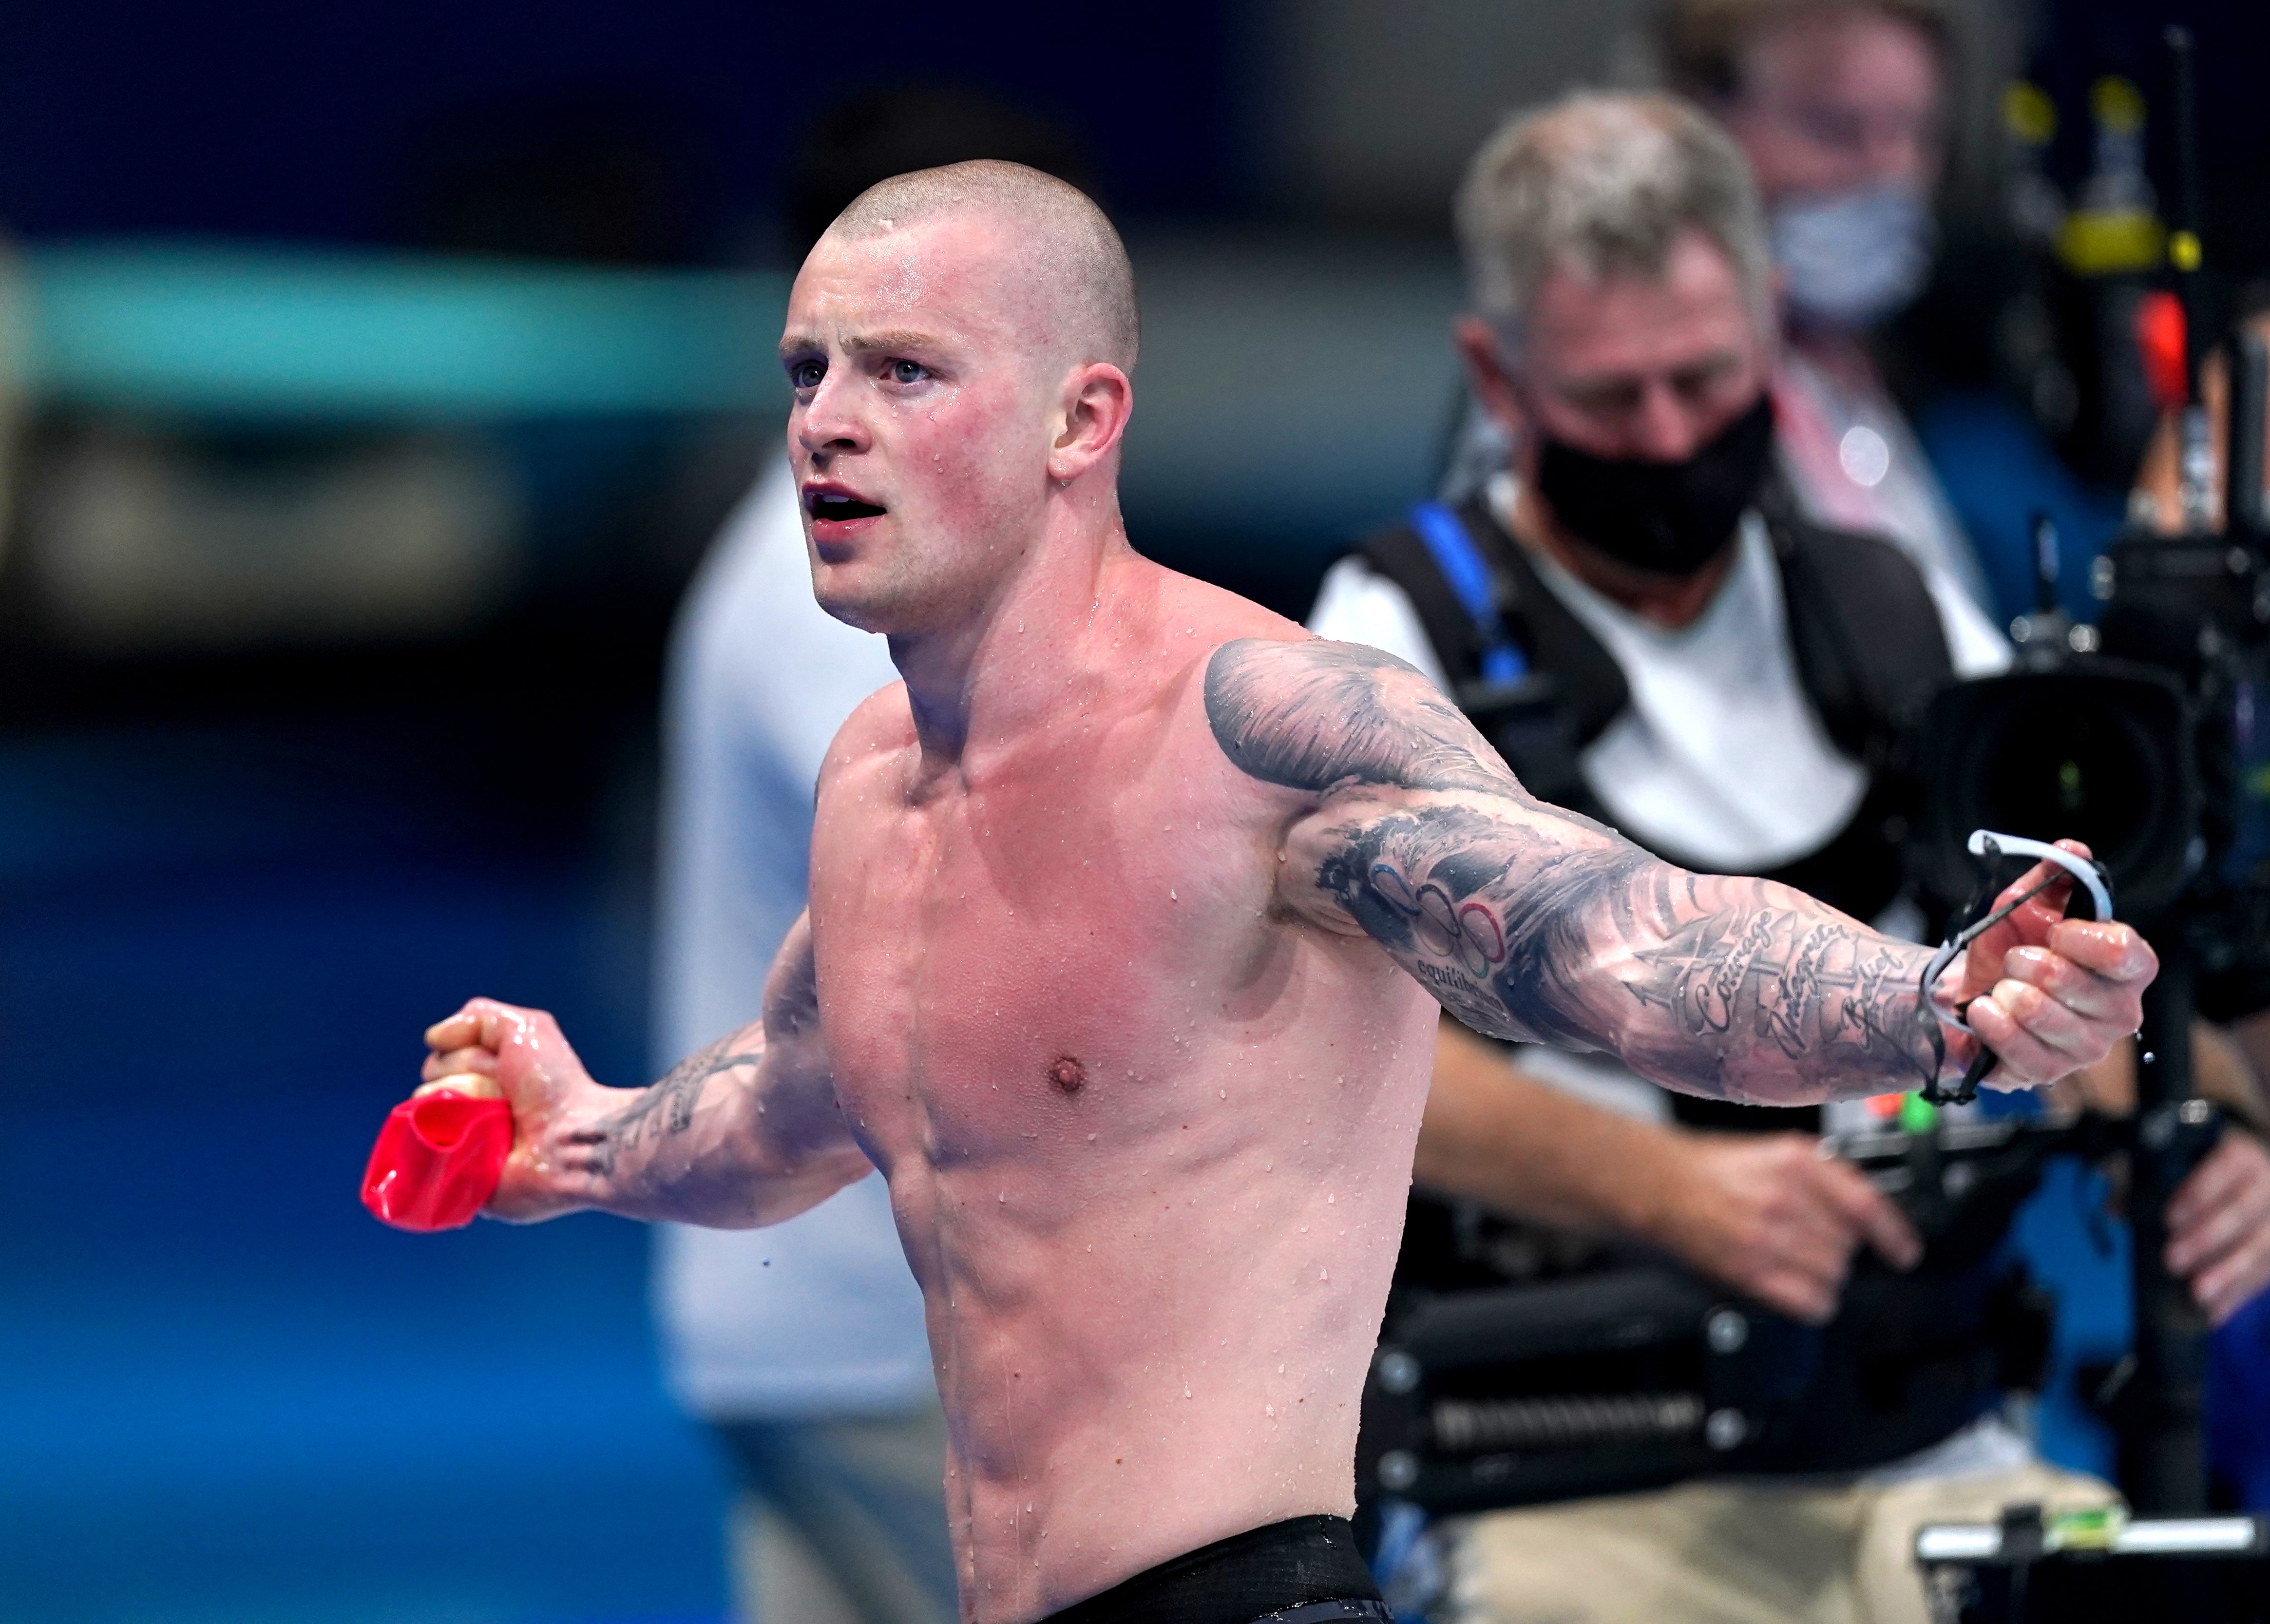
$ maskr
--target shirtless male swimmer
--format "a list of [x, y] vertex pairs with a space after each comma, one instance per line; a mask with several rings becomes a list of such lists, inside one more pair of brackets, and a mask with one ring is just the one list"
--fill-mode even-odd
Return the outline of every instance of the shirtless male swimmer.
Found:
[[[839, 733], [820, 777], [808, 912], [783, 945], [754, 1023], [641, 1092], [593, 1082], [547, 1015], [478, 999], [428, 1031], [427, 1078], [488, 1073], [514, 1107], [518, 1141], [490, 1214], [524, 1222], [583, 1209], [732, 1227], [778, 1222], [879, 1168], [920, 1287], [951, 1437], [947, 1484], [965, 1620], [1232, 1623], [1387, 1618], [1347, 1538], [1359, 1398], [1388, 1292], [1442, 1004], [1482, 1032], [1613, 1051], [1640, 1074], [1680, 1089], [1776, 1103], [1882, 1094], [1962, 1069], [1975, 1040], [1936, 1019], [1917, 988], [1927, 955], [1772, 883], [1690, 875], [1529, 796], [1455, 708], [1413, 669], [1155, 566], [1129, 548], [1115, 492], [1138, 339], [1131, 271], [1113, 228], [1079, 191], [1015, 165], [976, 162], [898, 177], [864, 194], [813, 249], [795, 285], [781, 352], [795, 396], [787, 435], [805, 495], [816, 595], [831, 614], [887, 636], [902, 682], [868, 699]], [[2154, 954], [2126, 926], [2059, 921], [2035, 902], [1944, 978], [2014, 1086], [2044, 1083], [2100, 1056], [2137, 1026]]]

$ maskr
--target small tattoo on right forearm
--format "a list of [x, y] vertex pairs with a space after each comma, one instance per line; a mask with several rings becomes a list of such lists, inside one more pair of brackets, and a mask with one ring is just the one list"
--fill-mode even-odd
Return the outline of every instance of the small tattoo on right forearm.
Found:
[[680, 1134], [690, 1129], [702, 1091], [710, 1078], [739, 1066], [758, 1064], [762, 1052], [733, 1051], [730, 1037], [682, 1061], [619, 1112], [574, 1135], [575, 1140], [590, 1149], [594, 1170], [603, 1178], [613, 1175], [620, 1154], [641, 1146]]

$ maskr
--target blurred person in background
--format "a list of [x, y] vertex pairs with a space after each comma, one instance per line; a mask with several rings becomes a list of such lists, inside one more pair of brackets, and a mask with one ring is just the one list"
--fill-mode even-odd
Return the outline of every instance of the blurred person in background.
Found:
[[[1897, 916], [1900, 825], [1914, 790], [1895, 768], [1915, 705], [1946, 679], [2002, 669], [2010, 651], [1951, 575], [1872, 536], [1822, 527], [1791, 500], [1772, 455], [1776, 328], [1766, 219], [1740, 152], [1709, 119], [1667, 96], [1576, 97], [1509, 124], [1476, 157], [1458, 205], [1474, 309], [1456, 330], [1474, 392], [1513, 451], [1459, 508], [1428, 504], [1328, 574], [1310, 629], [1400, 655], [1454, 695], [1518, 667], [1557, 680], [1565, 732], [1509, 760], [1532, 791], [1599, 817], [1655, 852], [1698, 868], [1788, 879], [1859, 918]], [[1924, 1619], [1925, 1599], [1910, 1554], [1914, 1527], [2027, 1500], [2076, 1509], [2111, 1499], [2107, 1485], [2043, 1465], [1994, 1412], [1988, 1257], [1928, 1254], [1903, 1212], [1851, 1167], [1821, 1156], [1819, 1114], [1671, 1098], [1602, 1057], [1487, 1042], [1446, 1019], [1441, 1030], [1398, 1278], [1421, 1288], [1473, 1284], [1479, 1259], [1524, 1252], [1484, 1242], [1478, 1213], [1520, 1219], [1562, 1240], [1525, 1249], [1534, 1278], [1584, 1264], [1583, 1236], [1636, 1238], [1794, 1318], [1829, 1327], [1792, 1432], [1816, 1452], [1786, 1473], [1458, 1518], [1440, 1530], [1454, 1624], [1580, 1620]], [[2178, 1266], [2218, 1318], [2270, 1280], [2270, 1156], [2237, 1133], [2194, 1175], [2177, 1209]], [[2225, 1095], [2252, 1106], [2245, 1070], [2219, 1044], [2210, 1055]], [[1889, 1409], [1860, 1402], [1878, 1364], [1914, 1385]], [[1864, 1248], [1907, 1276], [1876, 1270], [1848, 1312], [1845, 1293]]]
[[[945, 1435], [917, 1288], [906, 1266], [883, 1180], [873, 1176], [786, 1224], [751, 1232], [665, 1226], [658, 1231], [654, 1294], [671, 1383], [681, 1404], [715, 1427], [736, 1468], [741, 1491], [729, 1532], [737, 1609], [745, 1624], [946, 1624], [956, 1616], [955, 1578], [943, 1494]], [[829, 741], [859, 701], [898, 679], [885, 641], [827, 615], [814, 600], [797, 486], [786, 458], [776, 455], [712, 547], [682, 606], [671, 642], [665, 704], [664, 811], [654, 1041], [665, 1063], [753, 1019], [777, 945], [805, 908], [815, 782]], [[1005, 158], [1087, 186], [1086, 161], [1072, 137], [1050, 123], [961, 89], [937, 86], [868, 93], [823, 115], [803, 141], [788, 198], [793, 261], [799, 261], [840, 211], [869, 186], [894, 174], [972, 159]]]
[[1924, 290], [1935, 248], [1933, 197], [1943, 167], [1949, 111], [1951, 30], [1940, 0], [1666, 0], [1655, 17], [1654, 48], [1665, 85], [1705, 107], [1729, 130], [1748, 160], [1762, 197], [1784, 330], [1773, 381], [1780, 459], [1793, 493], [1815, 523], [1884, 536], [1955, 580], [1983, 607], [1992, 603], [1974, 549], [1886, 383], [1870, 346], [1877, 329]]

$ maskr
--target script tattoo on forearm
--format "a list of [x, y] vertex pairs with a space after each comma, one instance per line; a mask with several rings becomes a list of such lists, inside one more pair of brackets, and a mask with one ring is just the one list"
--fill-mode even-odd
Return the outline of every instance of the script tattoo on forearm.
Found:
[[1600, 825], [1531, 797], [1465, 718], [1402, 661], [1348, 644], [1247, 641], [1218, 649], [1208, 668], [1205, 695], [1212, 728], [1229, 759], [1256, 778], [1319, 797], [1317, 819], [1299, 842], [1317, 886], [1470, 1027], [1510, 1039], [1613, 1049], [1645, 1076], [1695, 1093], [1777, 1102], [1912, 1088], [1940, 1072], [1943, 1036], [1917, 993], [1924, 951], [1882, 937], [1790, 889], [1761, 880], [1693, 875], [1654, 858]]
[[743, 1066], [753, 1066], [762, 1060], [761, 1051], [736, 1051], [731, 1036], [682, 1061], [620, 1110], [570, 1136], [575, 1142], [590, 1146], [595, 1171], [602, 1177], [612, 1177], [621, 1156], [635, 1148], [684, 1133], [690, 1128], [705, 1085], [714, 1076]]

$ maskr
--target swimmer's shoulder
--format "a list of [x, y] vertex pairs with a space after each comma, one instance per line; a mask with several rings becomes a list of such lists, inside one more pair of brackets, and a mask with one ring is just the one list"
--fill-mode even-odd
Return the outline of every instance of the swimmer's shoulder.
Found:
[[1161, 625], [1166, 644], [1177, 657], [1176, 664], [1187, 662], [1202, 667], [1224, 644], [1249, 640], [1293, 643], [1316, 641], [1301, 624], [1227, 590], [1164, 569], [1160, 597]]
[[842, 724], [823, 759], [817, 786], [824, 791], [843, 781], [885, 770], [916, 745], [916, 733], [904, 682], [889, 683], [861, 701]]

